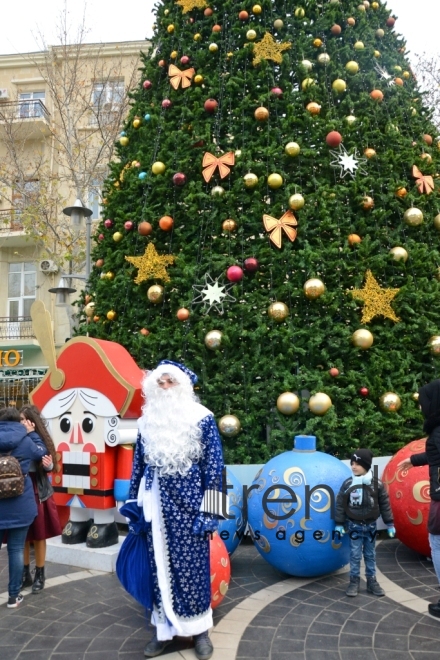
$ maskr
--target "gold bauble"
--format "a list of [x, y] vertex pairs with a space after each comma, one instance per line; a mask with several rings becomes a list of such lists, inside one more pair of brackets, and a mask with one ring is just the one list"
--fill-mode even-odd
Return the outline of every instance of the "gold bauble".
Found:
[[274, 302], [269, 306], [268, 310], [268, 314], [273, 320], [277, 322], [281, 322], [285, 320], [289, 314], [289, 309], [284, 303], [280, 302]]
[[227, 219], [223, 221], [222, 226], [223, 231], [230, 231], [228, 232], [234, 231], [237, 227], [237, 223], [232, 219]]
[[305, 59], [301, 61], [301, 66], [307, 71], [308, 71], [312, 70], [313, 66], [313, 63], [309, 60]]
[[283, 392], [278, 398], [276, 404], [278, 411], [284, 415], [291, 415], [298, 411], [300, 405], [300, 401], [297, 395], [291, 392]]
[[263, 107], [259, 107], [255, 110], [254, 114], [255, 118], [259, 121], [266, 121], [269, 117], [269, 111], [267, 108]]
[[281, 30], [284, 26], [284, 24], [282, 20], [280, 19], [276, 19], [273, 24], [276, 30]]
[[432, 156], [428, 153], [422, 153], [419, 157], [425, 160], [427, 164], [430, 164], [432, 161]]
[[404, 71], [403, 74], [403, 78], [408, 79], [410, 78], [410, 72], [408, 71]]
[[178, 52], [175, 50], [173, 50], [170, 55], [171, 58], [174, 59], [178, 56]]
[[385, 31], [382, 29], [380, 28], [376, 30], [376, 37], [381, 38], [383, 38], [385, 34]]
[[440, 214], [437, 214], [434, 218], [433, 222], [436, 229], [440, 231]]
[[304, 18], [305, 16], [305, 12], [304, 8], [300, 7], [297, 7], [294, 13], [295, 17], [300, 18]]
[[129, 138], [125, 136], [121, 136], [123, 137], [120, 137], [119, 142], [121, 145], [122, 146], [127, 146], [129, 142]]
[[120, 232], [115, 232], [112, 237], [115, 242], [118, 242], [122, 240], [123, 236], [124, 235]]
[[290, 156], [293, 157], [299, 155], [300, 151], [300, 146], [295, 142], [290, 142], [286, 144], [285, 149], [285, 153]]
[[328, 54], [329, 53], [322, 53], [318, 55], [317, 60], [319, 64], [325, 66], [329, 63], [331, 58], [330, 57]]
[[214, 197], [221, 197], [224, 195], [225, 191], [225, 189], [221, 186], [214, 186], [211, 191], [211, 195]]
[[412, 395], [412, 399], [415, 401], [418, 401], [419, 399], [419, 394], [418, 392], [414, 392]]
[[221, 434], [226, 437], [232, 437], [237, 436], [241, 429], [241, 424], [238, 418], [234, 415], [225, 415], [219, 420], [218, 427]]
[[262, 12], [262, 7], [260, 5], [256, 4], [252, 7], [252, 12], [255, 14], [261, 14]]
[[136, 129], [140, 127], [141, 123], [141, 119], [139, 118], [135, 118], [132, 123], [133, 127]]
[[356, 50], [363, 50], [365, 47], [363, 42], [361, 41], [357, 41], [356, 43], [355, 41], [354, 48]]
[[350, 116], [346, 116], [345, 119], [348, 125], [350, 126], [354, 125], [357, 120], [357, 118], [353, 115], [348, 115]]
[[408, 258], [408, 252], [402, 247], [399, 246], [395, 247], [390, 250], [390, 254], [395, 261], [401, 261], [406, 262]]
[[147, 292], [147, 297], [149, 301], [155, 304], [162, 302], [163, 298], [164, 288], [160, 285], [154, 285], [150, 286]]
[[306, 297], [313, 300], [319, 298], [325, 291], [325, 285], [320, 279], [316, 278], [311, 278], [305, 282], [303, 289]]
[[372, 2], [371, 5], [372, 9], [377, 10], [379, 7], [379, 3], [377, 2]]
[[396, 393], [392, 392], [387, 392], [381, 396], [379, 400], [380, 406], [384, 412], [397, 412], [401, 406], [401, 402], [400, 398]]
[[218, 45], [215, 43], [211, 43], [208, 48], [210, 52], [217, 52], [218, 50]]
[[221, 347], [222, 339], [223, 335], [221, 331], [213, 330], [206, 333], [204, 341], [207, 348], [214, 351], [219, 349]]
[[308, 404], [310, 410], [313, 414], [321, 416], [326, 414], [333, 404], [330, 397], [326, 393], [318, 392], [310, 397]]
[[273, 189], [277, 189], [281, 187], [283, 184], [283, 177], [277, 173], [273, 173], [268, 176], [267, 182], [269, 187]]
[[89, 302], [89, 303], [85, 305], [84, 310], [86, 316], [90, 318], [95, 315], [94, 307], [95, 309], [95, 303], [93, 302]]
[[338, 93], [343, 93], [346, 89], [346, 82], [342, 79], [336, 79], [332, 84], [332, 89]]
[[436, 356], [440, 356], [440, 336], [433, 336], [428, 340], [428, 345], [432, 354]]
[[160, 161], [155, 161], [157, 162], [154, 162], [151, 168], [153, 174], [157, 175], [159, 174], [163, 174], [165, 171], [166, 167], [164, 163]]
[[309, 102], [311, 103], [307, 104], [306, 109], [310, 114], [315, 115], [319, 114], [321, 110], [321, 105], [315, 102]]
[[254, 30], [248, 30], [246, 34], [246, 38], [250, 41], [252, 41], [256, 39], [257, 35], [256, 31]]
[[372, 157], [376, 156], [376, 151], [372, 148], [366, 148], [364, 151], [364, 155], [369, 159], [374, 158]]
[[411, 207], [405, 212], [403, 217], [406, 224], [410, 226], [416, 226], [420, 225], [423, 221], [423, 214], [421, 210], [414, 207]]
[[319, 48], [321, 47], [323, 43], [321, 39], [319, 38], [315, 38], [313, 41], [313, 46], [317, 48]]
[[311, 78], [307, 78], [302, 81], [301, 86], [302, 90], [304, 91], [313, 86], [316, 84], [315, 80]]
[[299, 210], [304, 207], [305, 202], [304, 198], [301, 194], [297, 193], [295, 193], [289, 197], [289, 207], [294, 210]]
[[258, 184], [258, 177], [253, 173], [247, 173], [243, 178], [244, 183], [247, 188], [253, 188], [257, 186]]
[[112, 321], [116, 319], [117, 313], [113, 310], [111, 310], [107, 312], [106, 316], [108, 320]]
[[407, 189], [403, 187], [401, 187], [397, 189], [395, 195], [399, 198], [404, 198], [408, 193]]
[[196, 41], [201, 41], [202, 39], [202, 35], [200, 33], [196, 33], [193, 37], [193, 40]]
[[171, 34], [174, 32], [175, 28], [176, 27], [172, 24], [171, 24], [167, 26], [167, 31], [170, 35]]
[[357, 234], [353, 233], [353, 234], [348, 235], [348, 242], [350, 246], [361, 243], [362, 241], [361, 237]]
[[374, 57], [378, 58], [382, 56], [381, 55], [380, 51], [376, 50], [373, 51]]
[[366, 196], [362, 199], [362, 203], [361, 204], [363, 209], [366, 210], [371, 210], [374, 206], [374, 200], [370, 196]]
[[200, 85], [198, 84], [202, 84], [204, 79], [202, 75], [200, 74], [199, 74], [194, 77], [194, 83]]
[[360, 349], [365, 350], [369, 349], [373, 344], [374, 338], [372, 334], [369, 330], [365, 329], [359, 329], [353, 333], [352, 337], [352, 341], [353, 345]]
[[352, 74], [356, 74], [359, 70], [359, 64], [355, 61], [349, 61], [345, 66], [346, 70], [350, 73]]
[[112, 271], [108, 271], [105, 275], [105, 278], [109, 280], [113, 280], [115, 276], [115, 275]]

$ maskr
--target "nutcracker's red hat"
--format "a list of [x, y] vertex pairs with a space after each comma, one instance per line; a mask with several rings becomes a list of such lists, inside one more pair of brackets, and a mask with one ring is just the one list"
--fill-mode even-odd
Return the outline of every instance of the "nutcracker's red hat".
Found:
[[114, 342], [86, 337], [75, 337], [67, 342], [60, 351], [56, 366], [64, 376], [64, 382], [56, 390], [51, 383], [51, 371], [47, 373], [30, 395], [31, 402], [41, 410], [48, 401], [59, 392], [65, 390], [73, 388], [90, 388], [98, 391], [108, 397], [112, 401], [121, 417], [130, 418], [140, 417], [143, 402], [142, 395], [142, 381], [144, 377], [144, 373], [137, 365], [126, 349], [118, 343]]

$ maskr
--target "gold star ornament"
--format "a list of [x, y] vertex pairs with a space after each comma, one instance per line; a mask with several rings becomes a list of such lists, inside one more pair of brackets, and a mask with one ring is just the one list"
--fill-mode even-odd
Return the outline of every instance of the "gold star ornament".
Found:
[[400, 321], [391, 306], [391, 302], [395, 297], [399, 293], [400, 289], [382, 289], [370, 270], [366, 272], [365, 284], [363, 289], [355, 289], [347, 291], [356, 299], [364, 300], [364, 307], [361, 322], [366, 323], [370, 322], [375, 316], [381, 315], [396, 322]]
[[187, 13], [193, 9], [201, 9], [207, 6], [206, 0], [179, 0], [175, 3], [182, 7], [182, 13]]
[[150, 279], [159, 279], [169, 283], [170, 278], [166, 270], [166, 266], [173, 264], [175, 260], [175, 257], [170, 255], [166, 256], [160, 256], [157, 252], [153, 244], [149, 243], [143, 256], [137, 257], [125, 256], [125, 259], [134, 265], [138, 270], [138, 274], [134, 281], [137, 284]]
[[282, 52], [291, 48], [291, 42], [278, 43], [275, 41], [270, 33], [266, 32], [263, 38], [260, 42], [254, 44], [253, 50], [254, 56], [253, 62], [254, 66], [260, 63], [262, 59], [270, 59], [277, 63], [282, 64]]

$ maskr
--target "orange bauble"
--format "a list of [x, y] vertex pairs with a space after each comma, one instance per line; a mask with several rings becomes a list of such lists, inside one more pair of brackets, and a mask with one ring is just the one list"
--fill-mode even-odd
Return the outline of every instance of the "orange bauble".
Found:
[[217, 24], [212, 27], [212, 32], [220, 32], [222, 28], [221, 27], [221, 26]]
[[268, 119], [269, 115], [269, 111], [267, 108], [263, 107], [259, 107], [255, 110], [254, 114], [255, 118], [259, 121], [265, 121]]
[[429, 477], [428, 466], [410, 468], [406, 471], [398, 468], [398, 463], [416, 453], [425, 452], [425, 440], [417, 440], [411, 442], [397, 452], [385, 468], [382, 479], [388, 489], [397, 535], [400, 541], [413, 550], [425, 556], [430, 556], [431, 554], [428, 538], [427, 524], [430, 504], [429, 487]]
[[315, 102], [311, 102], [307, 104], [306, 109], [310, 114], [315, 115], [319, 114], [321, 110], [321, 106], [317, 103]]
[[372, 148], [366, 148], [364, 152], [364, 154], [368, 159], [372, 158], [376, 155], [376, 151]]
[[381, 90], [374, 89], [370, 94], [370, 97], [374, 100], [378, 102], [380, 102], [383, 100], [384, 96]]
[[104, 259], [101, 258], [99, 259], [95, 262], [95, 264], [97, 268], [101, 268], [104, 264]]
[[396, 85], [403, 86], [404, 84], [404, 82], [402, 78], [398, 77], [396, 77], [394, 81]]
[[433, 138], [428, 134], [424, 134], [423, 137], [423, 139], [427, 145], [431, 146], [433, 142]]
[[148, 329], [144, 328], [143, 328], [139, 331], [142, 335], [146, 336], [150, 334]]
[[207, 16], [211, 16], [213, 14], [213, 10], [209, 7], [204, 10], [204, 15]]
[[354, 26], [356, 22], [354, 18], [351, 17], [346, 20], [348, 21], [346, 21], [349, 26]]
[[210, 541], [210, 565], [211, 587], [211, 606], [213, 610], [221, 603], [229, 587], [230, 577], [230, 561], [227, 549], [223, 541], [216, 531]]
[[397, 189], [395, 195], [399, 198], [404, 198], [407, 194], [407, 189], [403, 187]]
[[360, 236], [356, 234], [350, 234], [348, 237], [348, 241], [349, 245], [353, 246], [353, 245], [361, 243], [361, 239], [362, 240]]
[[371, 210], [374, 206], [374, 199], [369, 196], [365, 196], [362, 201], [362, 208], [365, 210]]
[[180, 308], [177, 312], [176, 315], [178, 320], [180, 321], [184, 321], [188, 319], [190, 315], [190, 311], [188, 309], [184, 308]]
[[172, 229], [174, 222], [172, 217], [170, 216], [163, 216], [159, 221], [159, 226], [162, 230], [166, 231], [170, 231]]
[[146, 222], [141, 222], [138, 226], [138, 233], [143, 236], [146, 236], [151, 234], [153, 229], [151, 224], [145, 221]]

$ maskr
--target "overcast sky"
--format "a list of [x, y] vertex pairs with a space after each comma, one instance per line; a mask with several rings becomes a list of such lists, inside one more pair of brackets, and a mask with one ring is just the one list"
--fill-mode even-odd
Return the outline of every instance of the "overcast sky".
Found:
[[[36, 51], [40, 48], [36, 36], [39, 30], [44, 34], [47, 44], [57, 44], [55, 24], [57, 17], [63, 9], [64, 0], [1, 0], [1, 23], [0, 54]], [[155, 0], [129, 0], [128, 4], [107, 0], [87, 0], [86, 23], [89, 29], [87, 42], [126, 41], [141, 40], [151, 35], [151, 27], [154, 21], [152, 12]], [[409, 49], [413, 52], [429, 51], [433, 53], [440, 50], [438, 42], [440, 11], [440, 0], [389, 0], [388, 5], [399, 18], [395, 29], [406, 37]], [[84, 7], [84, 0], [66, 0], [70, 20], [73, 28], [80, 23]]]

